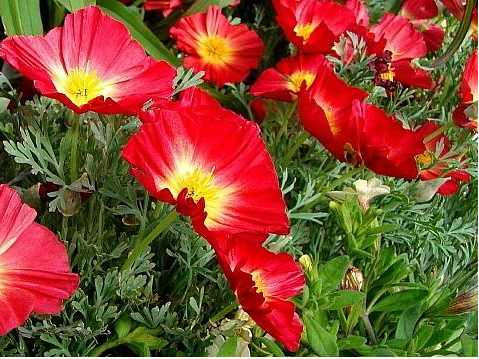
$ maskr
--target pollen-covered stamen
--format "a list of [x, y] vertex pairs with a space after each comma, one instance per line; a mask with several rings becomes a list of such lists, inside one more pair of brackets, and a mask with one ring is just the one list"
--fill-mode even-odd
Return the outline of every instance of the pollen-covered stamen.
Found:
[[198, 45], [197, 52], [200, 57], [206, 62], [212, 64], [218, 65], [223, 64], [230, 62], [231, 58], [231, 49], [226, 39], [219, 36], [205, 36], [198, 39]]
[[288, 80], [287, 89], [293, 92], [293, 93], [297, 93], [300, 91], [302, 83], [305, 82], [306, 84], [306, 90], [310, 87], [313, 82], [315, 78], [315, 74], [311, 72], [303, 71], [297, 71], [288, 76]]
[[297, 36], [303, 38], [303, 43], [305, 44], [309, 39], [312, 33], [316, 28], [317, 24], [313, 22], [309, 23], [301, 24], [297, 24], [294, 28], [294, 31]]
[[251, 273], [252, 279], [255, 285], [256, 291], [258, 293], [260, 293], [263, 294], [266, 298], [267, 294], [267, 287], [262, 278], [261, 279], [261, 275], [260, 270], [256, 270]]
[[389, 64], [388, 63], [386, 71], [379, 74], [381, 78], [382, 79], [386, 81], [394, 81], [394, 74], [395, 76], [394, 68]]
[[54, 84], [58, 91], [66, 95], [76, 106], [80, 106], [99, 96], [107, 97], [107, 96], [111, 91], [111, 85], [107, 85], [98, 75], [94, 69], [90, 69], [87, 64], [86, 68], [74, 68], [69, 70], [67, 75], [56, 76], [54, 79]]
[[433, 163], [434, 159], [434, 156], [428, 149], [421, 154], [416, 156], [416, 161], [421, 168], [428, 168]]

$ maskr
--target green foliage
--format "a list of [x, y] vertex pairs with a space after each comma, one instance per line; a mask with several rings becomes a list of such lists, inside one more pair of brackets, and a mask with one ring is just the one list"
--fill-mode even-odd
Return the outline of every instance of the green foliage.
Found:
[[0, 0], [0, 15], [6, 34], [10, 36], [15, 35], [43, 35], [43, 29], [40, 11], [40, 0]]

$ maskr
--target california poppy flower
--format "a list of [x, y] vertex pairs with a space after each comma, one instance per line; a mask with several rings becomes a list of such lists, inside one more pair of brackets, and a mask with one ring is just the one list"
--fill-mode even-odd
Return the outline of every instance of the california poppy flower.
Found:
[[476, 108], [476, 113], [472, 116], [466, 116], [465, 111], [475, 102], [477, 106], [478, 96], [478, 53], [476, 49], [471, 55], [466, 63], [462, 76], [459, 92], [459, 95], [461, 99], [461, 103], [456, 109], [453, 114], [454, 123], [458, 126], [472, 128], [477, 134], [478, 130], [477, 107]]
[[257, 324], [275, 339], [283, 344], [287, 350], [292, 351], [298, 350], [303, 327], [299, 317], [295, 310], [295, 306], [289, 299], [301, 293], [305, 283], [301, 267], [290, 255], [284, 252], [276, 254], [253, 242], [237, 236], [229, 236], [213, 245], [224, 273], [242, 308]]
[[184, 17], [169, 30], [172, 38], [176, 39], [178, 48], [186, 53], [184, 65], [189, 68], [193, 68], [196, 72], [205, 71], [204, 80], [214, 82], [220, 87], [228, 82], [235, 83], [242, 81], [248, 76], [250, 69], [257, 69], [264, 46], [260, 38], [256, 32], [249, 30], [245, 24], [233, 26], [222, 13], [220, 7], [210, 6], [205, 13], [196, 14]]
[[125, 147], [122, 156], [134, 167], [131, 171], [152, 195], [159, 200], [176, 205], [177, 211], [192, 218], [192, 224], [199, 234], [206, 237], [209, 232], [239, 233], [244, 231], [261, 233], [264, 240], [269, 233], [285, 234], [289, 233], [289, 221], [286, 214], [286, 209], [272, 160], [260, 135], [259, 127], [251, 121], [247, 121], [233, 112], [224, 109], [207, 95], [196, 90], [191, 90], [183, 95], [182, 101], [174, 107], [165, 108], [140, 115], [144, 122], [137, 134], [133, 135]]
[[120, 113], [133, 114], [139, 111], [147, 100], [164, 100], [173, 94], [172, 84], [177, 71], [165, 62], [151, 59], [131, 36], [125, 25], [103, 13], [98, 7], [89, 6], [66, 16], [64, 25], [53, 29], [44, 36], [15, 36], [6, 38], [0, 45], [0, 56], [26, 76], [33, 80], [36, 88], [45, 96], [59, 100], [77, 113], [92, 111], [100, 113]]
[[177, 8], [181, 6], [183, 4], [183, 0], [147, 0], [143, 3], [143, 7], [146, 11], [150, 11], [161, 10], [163, 14], [163, 16], [167, 16]]
[[[469, 182], [471, 178], [470, 174], [464, 170], [451, 167], [450, 161], [457, 159], [458, 155], [450, 154], [451, 146], [450, 140], [442, 133], [430, 139], [426, 138], [441, 127], [432, 121], [426, 121], [417, 132], [424, 140], [426, 148], [424, 152], [417, 156], [417, 162], [421, 169], [418, 176], [422, 180], [429, 180], [437, 178], [449, 178], [446, 182], [440, 186], [437, 192], [442, 195], [451, 195], [457, 192], [460, 187], [460, 182]], [[437, 145], [441, 142], [442, 150], [437, 155]]]
[[70, 272], [69, 260], [65, 247], [50, 230], [43, 226], [34, 222], [36, 211], [23, 203], [16, 191], [3, 184], [0, 187], [0, 335], [4, 335], [13, 329], [22, 325], [31, 313], [42, 314], [58, 314], [62, 309], [62, 300], [69, 298], [76, 289], [79, 282], [78, 275]]
[[309, 53], [330, 53], [335, 41], [339, 41], [339, 36], [349, 30], [352, 31], [357, 26], [354, 13], [350, 9], [331, 0], [312, 1], [308, 0], [273, 0], [272, 2], [277, 14], [276, 19], [278, 23], [283, 30], [288, 40], [296, 46], [299, 50]]
[[[366, 94], [361, 90], [348, 86], [334, 75], [331, 70], [327, 71], [322, 70], [309, 90], [300, 92], [298, 104], [298, 111], [301, 122], [307, 131], [312, 135], [339, 160], [355, 167], [363, 164], [377, 174], [410, 179], [417, 178], [418, 172], [415, 157], [424, 152], [423, 137], [411, 130], [405, 129], [394, 117], [386, 115], [381, 109], [363, 102]], [[336, 95], [341, 92], [341, 96]]]
[[259, 77], [251, 87], [250, 91], [253, 96], [258, 96], [291, 102], [297, 97], [303, 83], [308, 89], [313, 82], [320, 66], [327, 61], [322, 55], [298, 55], [281, 60], [274, 68], [266, 69]]

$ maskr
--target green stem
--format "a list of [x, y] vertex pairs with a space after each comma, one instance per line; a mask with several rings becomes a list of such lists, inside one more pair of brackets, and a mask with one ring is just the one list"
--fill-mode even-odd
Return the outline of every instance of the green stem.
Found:
[[334, 181], [332, 183], [323, 193], [326, 193], [333, 190], [338, 186], [351, 177], [365, 169], [365, 165], [361, 165], [361, 166], [354, 168], [340, 177]]
[[72, 183], [78, 179], [78, 167], [77, 162], [78, 152], [79, 130], [79, 116], [77, 113], [73, 113], [71, 132], [72, 133], [71, 137], [70, 158], [70, 182]]
[[173, 210], [148, 234], [148, 235], [145, 239], [137, 244], [125, 262], [121, 270], [122, 272], [130, 268], [135, 261], [146, 249], [152, 241], [156, 238], [175, 221], [179, 217], [179, 213]]
[[456, 53], [463, 41], [469, 29], [472, 20], [474, 7], [477, 0], [467, 0], [466, 8], [458, 30], [455, 35], [453, 40], [449, 47], [442, 56], [433, 61], [431, 65], [432, 68], [437, 68], [442, 66], [448, 62], [452, 56]]
[[372, 344], [376, 344], [377, 342], [376, 336], [374, 330], [367, 314], [364, 314], [362, 317], [367, 332]]
[[309, 132], [304, 132], [298, 136], [295, 142], [283, 158], [281, 162], [281, 166], [286, 166], [290, 163], [292, 158], [304, 142], [309, 136]]
[[215, 314], [210, 318], [210, 321], [213, 322], [213, 323], [218, 321], [225, 317], [230, 312], [238, 307], [238, 304], [235, 299], [235, 301], [231, 303], [226, 307], [221, 310]]
[[431, 133], [424, 138], [423, 142], [426, 143], [430, 142], [433, 139], [444, 132], [445, 132], [445, 130], [453, 126], [452, 122], [448, 122]]
[[101, 354], [107, 350], [115, 347], [121, 344], [121, 342], [118, 338], [116, 339], [111, 339], [107, 341], [101, 345], [95, 348], [89, 355], [89, 356], [93, 357], [97, 357], [101, 356]]

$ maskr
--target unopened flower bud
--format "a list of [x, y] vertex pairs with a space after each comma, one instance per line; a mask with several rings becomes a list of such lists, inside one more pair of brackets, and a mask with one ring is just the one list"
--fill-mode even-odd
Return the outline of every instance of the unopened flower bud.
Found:
[[305, 272], [310, 272], [313, 268], [313, 264], [310, 256], [306, 254], [304, 255], [303, 255], [299, 258], [299, 262]]
[[477, 311], [478, 307], [478, 291], [477, 287], [476, 287], [458, 296], [454, 299], [450, 305], [446, 310], [446, 313], [451, 314], [461, 314], [467, 312], [473, 311]]
[[362, 288], [364, 280], [362, 272], [357, 268], [351, 265], [350, 265], [347, 270], [343, 279], [341, 283], [341, 289], [346, 290], [351, 290], [360, 291]]

